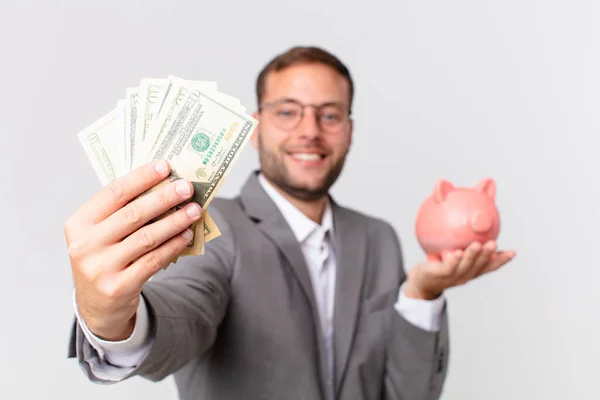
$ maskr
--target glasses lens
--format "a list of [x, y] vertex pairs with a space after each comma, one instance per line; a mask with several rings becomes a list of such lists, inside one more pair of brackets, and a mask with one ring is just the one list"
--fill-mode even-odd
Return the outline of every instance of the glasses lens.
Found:
[[274, 105], [273, 110], [272, 108], [275, 123], [282, 129], [291, 129], [295, 127], [301, 119], [302, 111], [302, 105], [292, 102], [282, 102]]
[[337, 130], [343, 125], [345, 121], [347, 116], [347, 112], [342, 106], [336, 105], [327, 105], [320, 108], [319, 113], [320, 122], [321, 126], [324, 130], [333, 131]]

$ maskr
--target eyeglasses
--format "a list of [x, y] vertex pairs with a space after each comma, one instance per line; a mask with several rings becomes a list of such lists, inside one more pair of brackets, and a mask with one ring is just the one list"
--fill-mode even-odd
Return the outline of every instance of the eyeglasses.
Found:
[[305, 108], [310, 107], [315, 108], [318, 123], [322, 130], [331, 133], [335, 133], [339, 131], [348, 120], [351, 112], [348, 107], [341, 103], [326, 103], [319, 105], [304, 104], [292, 99], [283, 99], [278, 101], [270, 103], [265, 103], [259, 108], [259, 112], [266, 108], [272, 114], [273, 118], [273, 122], [278, 128], [288, 131], [298, 127], [304, 116]]

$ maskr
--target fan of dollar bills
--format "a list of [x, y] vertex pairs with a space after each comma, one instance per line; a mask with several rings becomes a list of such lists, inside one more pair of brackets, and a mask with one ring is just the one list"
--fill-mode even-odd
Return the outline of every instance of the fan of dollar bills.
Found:
[[[255, 130], [258, 121], [246, 113], [246, 108], [235, 98], [218, 91], [216, 82], [206, 81], [191, 81], [170, 75], [166, 78], [141, 78], [139, 87], [125, 88], [125, 98], [117, 101], [115, 108], [97, 120], [77, 135], [90, 162], [103, 186], [145, 163], [160, 159], [168, 160], [171, 165], [171, 173], [168, 179], [148, 191], [155, 190], [167, 183], [180, 179], [190, 180], [194, 188], [194, 194], [191, 200], [197, 202], [204, 209], [201, 219], [191, 227], [195, 236], [180, 256], [204, 254], [204, 244], [221, 235], [220, 231], [206, 210]], [[159, 218], [169, 214], [174, 209]]]

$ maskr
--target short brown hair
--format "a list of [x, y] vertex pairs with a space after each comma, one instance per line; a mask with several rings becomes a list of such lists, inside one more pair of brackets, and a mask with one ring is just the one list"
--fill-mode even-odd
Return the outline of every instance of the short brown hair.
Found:
[[256, 83], [256, 88], [257, 102], [259, 109], [261, 104], [265, 89], [265, 84], [268, 74], [272, 72], [280, 71], [293, 65], [308, 63], [320, 63], [331, 67], [342, 75], [347, 81], [349, 85], [349, 106], [351, 110], [354, 93], [354, 87], [352, 78], [348, 68], [335, 56], [331, 53], [321, 48], [312, 46], [296, 46], [278, 55], [269, 62], [261, 71], [258, 76]]

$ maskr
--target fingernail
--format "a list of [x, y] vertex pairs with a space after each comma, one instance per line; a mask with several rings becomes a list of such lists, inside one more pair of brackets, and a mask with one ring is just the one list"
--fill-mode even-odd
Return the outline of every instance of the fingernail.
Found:
[[183, 197], [187, 197], [191, 194], [189, 186], [187, 182], [180, 180], [176, 183], [176, 191], [179, 195]]
[[193, 204], [192, 204], [187, 207], [186, 212], [190, 217], [195, 219], [199, 217], [200, 213], [197, 205]]
[[161, 176], [166, 174], [168, 170], [168, 168], [166, 163], [164, 160], [160, 160], [156, 162], [154, 166], [155, 171]]
[[192, 238], [193, 234], [191, 230], [189, 229], [187, 229], [182, 235], [185, 239], [190, 240]]

